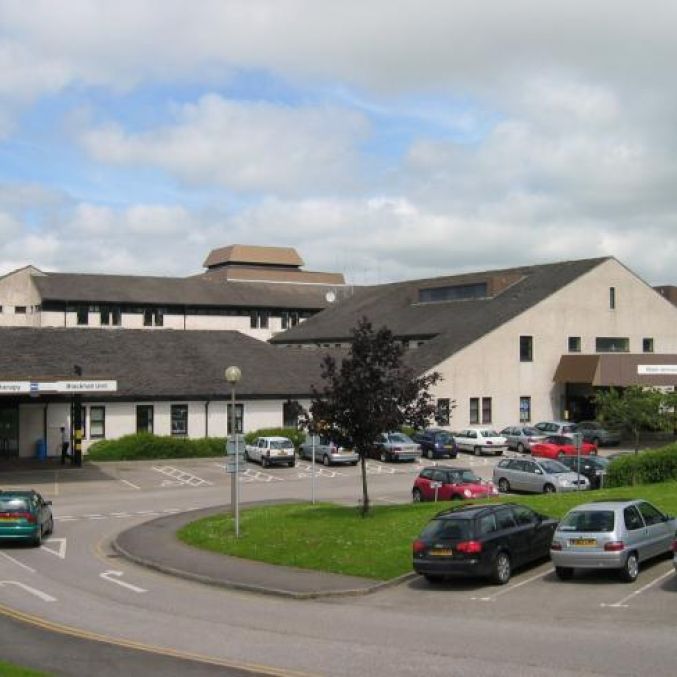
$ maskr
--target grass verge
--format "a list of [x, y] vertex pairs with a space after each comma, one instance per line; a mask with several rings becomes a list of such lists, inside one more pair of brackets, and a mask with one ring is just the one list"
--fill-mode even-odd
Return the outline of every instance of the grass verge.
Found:
[[[219, 553], [276, 564], [386, 580], [411, 571], [411, 543], [429, 519], [439, 511], [460, 503], [433, 503], [375, 506], [368, 517], [361, 517], [356, 508], [326, 504], [280, 504], [243, 510], [240, 517], [240, 539], [235, 538], [233, 521], [230, 515], [220, 514], [188, 524], [177, 533], [179, 539], [190, 545]], [[666, 513], [677, 514], [677, 482], [574, 493], [500, 498], [482, 502], [515, 502], [529, 506], [540, 513], [559, 518], [576, 505], [594, 500], [609, 498], [642, 498], [650, 501]]]
[[0, 660], [0, 674], [4, 677], [47, 677], [47, 673], [41, 672], [26, 668], [20, 667], [10, 663]]

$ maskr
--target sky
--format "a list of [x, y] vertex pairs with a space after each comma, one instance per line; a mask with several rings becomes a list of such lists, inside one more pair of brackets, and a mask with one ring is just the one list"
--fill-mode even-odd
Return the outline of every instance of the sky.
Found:
[[615, 256], [650, 284], [677, 284], [677, 2], [617, 0], [339, 0], [0, 0], [0, 275], [28, 264], [50, 271], [182, 276], [199, 273], [209, 250], [234, 243], [296, 247], [308, 269], [341, 272], [355, 285], [599, 256]]

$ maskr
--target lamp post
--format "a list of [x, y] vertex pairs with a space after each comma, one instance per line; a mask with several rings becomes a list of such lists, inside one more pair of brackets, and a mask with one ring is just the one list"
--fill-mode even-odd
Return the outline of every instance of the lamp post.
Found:
[[225, 379], [231, 386], [231, 431], [233, 436], [235, 456], [234, 472], [231, 472], [231, 509], [235, 522], [235, 530], [236, 538], [239, 538], [239, 490], [238, 486], [239, 480], [239, 458], [238, 439], [236, 429], [235, 402], [235, 389], [236, 385], [241, 379], [241, 370], [236, 366], [229, 366], [225, 371]]

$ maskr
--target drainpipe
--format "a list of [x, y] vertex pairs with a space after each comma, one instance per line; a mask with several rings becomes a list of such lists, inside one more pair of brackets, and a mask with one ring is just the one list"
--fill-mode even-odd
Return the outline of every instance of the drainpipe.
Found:
[[209, 438], [209, 408], [210, 402], [208, 399], [205, 403], [205, 438]]

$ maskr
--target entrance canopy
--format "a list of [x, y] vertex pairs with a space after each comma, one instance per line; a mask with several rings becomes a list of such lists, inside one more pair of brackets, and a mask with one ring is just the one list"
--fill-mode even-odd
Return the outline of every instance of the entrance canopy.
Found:
[[42, 394], [51, 394], [55, 393], [64, 394], [95, 393], [108, 393], [117, 391], [117, 380], [74, 380], [72, 381], [0, 381], [0, 395], [8, 395], [13, 396], [26, 394], [36, 396]]
[[654, 387], [661, 386], [677, 386], [677, 354], [656, 354], [604, 353], [591, 355], [562, 355], [553, 379], [557, 383], [577, 383], [595, 386], [611, 386], [624, 387], [635, 385]]

